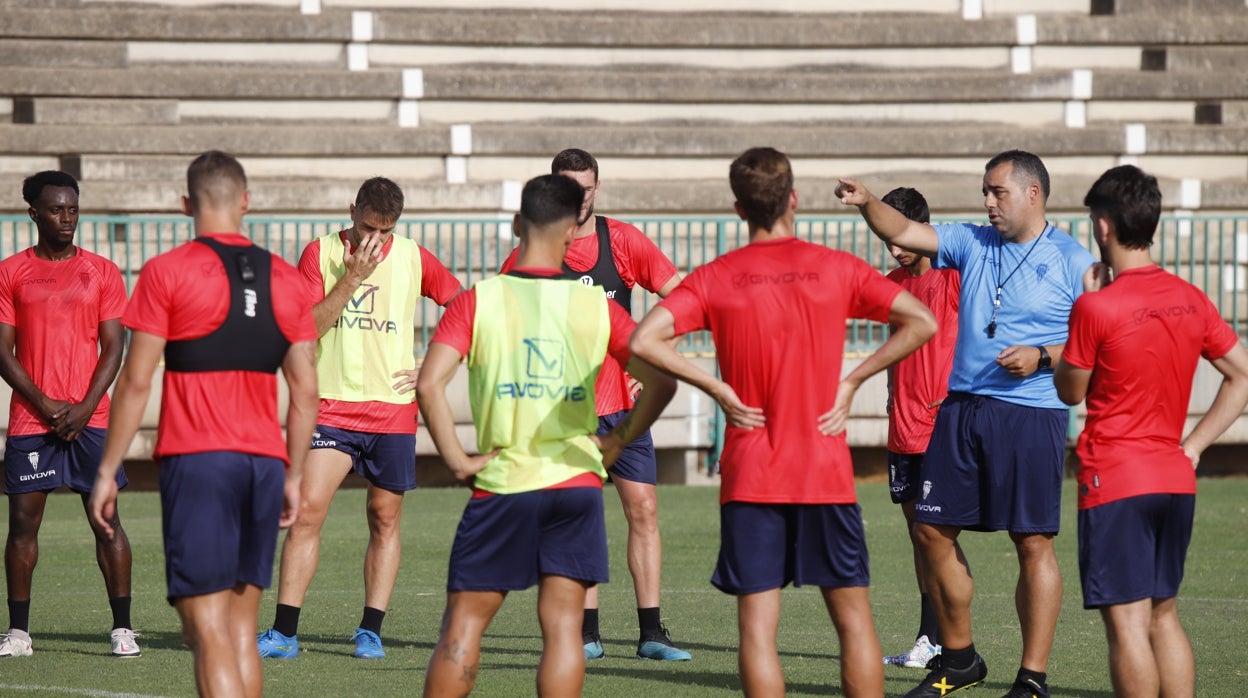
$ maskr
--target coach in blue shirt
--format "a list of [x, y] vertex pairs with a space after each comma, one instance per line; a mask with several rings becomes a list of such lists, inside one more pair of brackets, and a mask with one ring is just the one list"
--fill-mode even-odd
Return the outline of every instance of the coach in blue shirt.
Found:
[[1105, 279], [1104, 269], [1086, 249], [1047, 222], [1045, 208], [1050, 189], [1047, 170], [1036, 155], [1014, 149], [995, 156], [986, 164], [982, 190], [990, 225], [955, 224], [934, 226], [910, 221], [853, 180], [842, 180], [836, 191], [843, 203], [858, 206], [868, 225], [883, 241], [933, 258], [933, 267], [957, 269], [962, 275], [959, 324], [949, 395], [941, 406], [921, 473], [922, 485], [916, 509], [915, 539], [921, 552], [945, 647], [930, 674], [906, 698], [926, 698], [982, 682], [988, 667], [974, 649], [969, 607], [974, 587], [966, 561], [957, 554], [955, 543], [961, 530], [1008, 531], [1017, 549], [1020, 569], [1016, 596], [1024, 650], [1015, 683], [1007, 696], [1049, 696], [1045, 671], [1061, 605], [1062, 583], [1052, 540], [1058, 531], [1068, 412], [1056, 395], [1051, 368], [1066, 343], [1069, 313], [1076, 298], [1086, 289], [1096, 289]]

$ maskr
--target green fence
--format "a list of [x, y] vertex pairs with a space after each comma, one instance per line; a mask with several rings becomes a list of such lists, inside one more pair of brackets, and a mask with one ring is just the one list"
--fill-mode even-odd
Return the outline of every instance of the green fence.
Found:
[[[1248, 328], [1248, 216], [1168, 216], [1162, 219], [1152, 254], [1158, 264], [1201, 288], [1215, 303], [1242, 338]], [[495, 218], [401, 220], [395, 232], [413, 238], [437, 256], [466, 285], [494, 274], [515, 244], [508, 215]], [[192, 238], [193, 232], [188, 217], [83, 216], [79, 223], [77, 244], [116, 261], [131, 288], [144, 261]], [[748, 231], [742, 220], [726, 217], [632, 219], [684, 273], [748, 242]], [[802, 217], [797, 221], [800, 238], [855, 254], [885, 272], [895, 265], [886, 248], [856, 216]], [[245, 218], [246, 235], [294, 264], [309, 241], [349, 225], [349, 220], [321, 218], [270, 218], [255, 216]], [[0, 258], [34, 245], [37, 234], [28, 216], [0, 215]], [[851, 321], [846, 338], [846, 352], [868, 352], [886, 338], [886, 326], [866, 321]], [[1086, 247], [1095, 250], [1087, 217], [1050, 217], [1051, 222], [1074, 236]], [[421, 333], [414, 351], [422, 353], [441, 311], [427, 298], [421, 305]], [[682, 348], [689, 353], [710, 354], [714, 349], [706, 332], [684, 338]], [[707, 464], [716, 464], [723, 435], [723, 418], [717, 408], [711, 424], [713, 444]], [[649, 308], [655, 297], [636, 288], [632, 305], [638, 318]]]
[[[1166, 216], [1162, 221], [1153, 252], [1157, 263], [1203, 289], [1242, 336], [1247, 328], [1245, 294], [1248, 290], [1248, 216]], [[396, 233], [413, 238], [436, 255], [466, 285], [495, 273], [515, 243], [509, 216], [494, 218], [400, 220]], [[191, 239], [193, 233], [188, 217], [82, 216], [76, 241], [84, 248], [112, 258], [121, 269], [130, 287], [146, 259]], [[742, 220], [726, 217], [632, 219], [684, 273], [747, 242], [748, 232]], [[799, 217], [798, 237], [855, 254], [884, 271], [894, 266], [885, 247], [857, 216]], [[293, 263], [310, 240], [349, 225], [349, 220], [330, 218], [273, 218], [254, 216], [245, 219], [246, 235]], [[33, 223], [24, 215], [0, 215], [0, 255], [5, 257], [36, 243]], [[847, 329], [847, 352], [868, 351], [882, 343], [887, 330], [877, 323], [856, 321]], [[1051, 217], [1052, 223], [1074, 235], [1084, 245], [1094, 250], [1087, 217]], [[439, 309], [427, 299], [422, 306], [422, 332], [415, 350], [421, 353], [438, 317]], [[714, 351], [705, 332], [685, 339], [683, 350], [706, 354]], [[653, 303], [653, 296], [637, 288], [633, 305], [639, 317]]]

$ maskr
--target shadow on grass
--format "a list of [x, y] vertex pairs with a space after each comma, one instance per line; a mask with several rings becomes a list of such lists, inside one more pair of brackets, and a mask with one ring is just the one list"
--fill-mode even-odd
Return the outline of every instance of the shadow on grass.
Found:
[[[108, 633], [96, 631], [88, 633], [76, 633], [54, 632], [38, 633], [34, 635], [38, 651], [57, 652], [93, 656], [112, 656]], [[137, 630], [139, 646], [143, 650], [183, 650], [188, 649], [183, 640], [180, 632], [158, 631], [145, 631]], [[60, 643], [67, 643], [67, 647], [58, 647], [54, 644], [49, 647], [47, 643]]]

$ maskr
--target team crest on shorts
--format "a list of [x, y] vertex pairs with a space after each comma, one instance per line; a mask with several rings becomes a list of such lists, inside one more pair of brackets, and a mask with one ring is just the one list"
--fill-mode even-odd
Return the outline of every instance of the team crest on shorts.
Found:
[[31, 452], [26, 455], [28, 460], [33, 470], [38, 470], [40, 457], [38, 452]]
[[930, 480], [925, 480], [923, 484], [923, 499], [926, 500], [930, 493], [932, 488], [932, 484]]

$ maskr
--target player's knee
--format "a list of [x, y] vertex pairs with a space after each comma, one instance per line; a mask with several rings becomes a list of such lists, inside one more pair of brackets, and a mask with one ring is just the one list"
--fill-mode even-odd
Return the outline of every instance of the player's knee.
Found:
[[1051, 558], [1055, 559], [1055, 554], [1052, 535], [1043, 534], [1029, 534], [1025, 535], [1011, 534], [1021, 564], [1032, 564], [1042, 562]]
[[937, 527], [921, 523], [916, 523], [912, 529], [911, 536], [913, 543], [923, 549], [928, 550], [936, 550], [947, 546], [952, 547], [954, 541], [947, 536], [942, 530]]
[[377, 507], [369, 506], [367, 515], [370, 532], [373, 536], [385, 538], [394, 537], [398, 535], [401, 516], [401, 509], [396, 507]]

